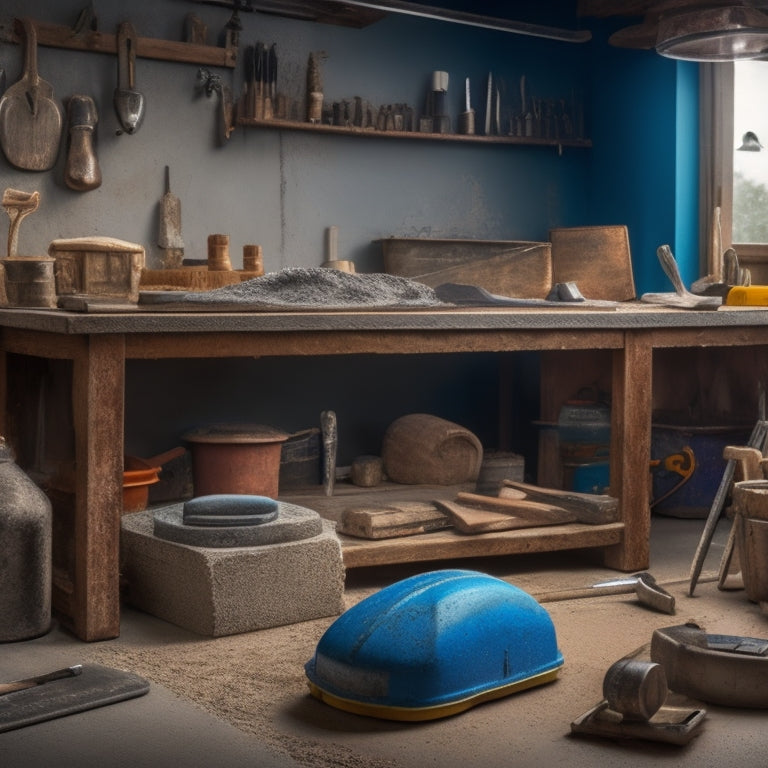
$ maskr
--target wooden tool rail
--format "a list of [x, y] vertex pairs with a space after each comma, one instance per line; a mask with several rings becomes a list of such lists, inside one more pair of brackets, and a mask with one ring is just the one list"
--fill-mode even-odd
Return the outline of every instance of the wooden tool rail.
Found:
[[[138, 37], [136, 43], [136, 56], [145, 58], [175, 62], [234, 68], [237, 61], [237, 47], [230, 45], [226, 47], [205, 45], [143, 37]], [[95, 53], [117, 54], [116, 34], [89, 30], [77, 35], [71, 27], [34, 21], [38, 45]], [[21, 40], [16, 30], [16, 20], [5, 18], [0, 20], [0, 42], [20, 44]]]

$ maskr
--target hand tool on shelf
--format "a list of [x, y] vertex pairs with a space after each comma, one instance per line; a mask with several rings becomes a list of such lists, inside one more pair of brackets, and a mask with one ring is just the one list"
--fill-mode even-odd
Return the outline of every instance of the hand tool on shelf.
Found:
[[330, 410], [324, 410], [320, 415], [324, 462], [323, 463], [323, 478], [324, 494], [329, 497], [333, 495], [336, 471], [338, 436], [337, 419], [335, 411]]
[[435, 133], [445, 134], [450, 132], [450, 117], [446, 112], [446, 103], [449, 79], [449, 72], [441, 71], [434, 71], [432, 74], [432, 109], [434, 118], [433, 129]]
[[137, 37], [133, 26], [128, 22], [124, 22], [119, 25], [117, 33], [118, 77], [118, 86], [114, 93], [114, 104], [117, 116], [124, 132], [133, 135], [140, 127], [144, 119], [146, 109], [144, 95], [135, 88], [135, 62]]
[[93, 98], [83, 95], [74, 95], [69, 99], [68, 108], [69, 142], [64, 173], [64, 181], [68, 187], [77, 191], [88, 191], [98, 188], [102, 182], [102, 176], [94, 144], [94, 133], [98, 118], [97, 110]]
[[493, 85], [493, 75], [489, 71], [487, 80], [486, 93], [485, 118], [484, 123], [484, 133], [486, 136], [491, 135], [492, 127], [492, 107]]
[[464, 111], [460, 114], [458, 127], [459, 133], [472, 136], [475, 132], [475, 113], [471, 106], [470, 77], [465, 77], [465, 98]]
[[184, 250], [184, 243], [181, 233], [181, 204], [179, 198], [171, 192], [169, 166], [165, 165], [165, 192], [160, 203], [160, 217], [158, 239], [158, 245], [164, 251], [163, 264], [164, 268], [178, 268], [182, 266]]
[[4, 191], [1, 204], [9, 216], [10, 222], [8, 235], [7, 254], [8, 258], [15, 258], [18, 254], [18, 235], [21, 222], [23, 218], [37, 210], [41, 196], [37, 191], [30, 193], [9, 188]]
[[58, 155], [62, 130], [62, 114], [53, 96], [53, 89], [49, 82], [39, 78], [37, 60], [37, 32], [34, 24], [28, 18], [19, 23], [23, 29], [24, 41], [24, 69], [20, 80], [9, 88], [0, 99], [0, 145], [9, 163], [19, 169], [33, 171], [44, 171], [53, 168]]

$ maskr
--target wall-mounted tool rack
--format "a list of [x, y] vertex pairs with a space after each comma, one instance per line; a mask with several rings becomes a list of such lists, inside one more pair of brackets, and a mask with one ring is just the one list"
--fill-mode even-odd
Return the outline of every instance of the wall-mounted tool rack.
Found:
[[385, 131], [316, 123], [302, 122], [291, 120], [244, 118], [237, 119], [237, 125], [247, 128], [263, 128], [277, 130], [287, 130], [381, 139], [421, 140], [459, 142], [489, 144], [505, 144], [531, 146], [590, 148], [593, 144], [590, 139], [569, 138], [565, 139], [498, 135], [470, 135], [455, 133], [426, 133], [415, 131]]
[[[232, 45], [225, 46], [213, 46], [143, 37], [137, 37], [135, 55], [143, 58], [220, 67], [234, 68], [237, 62], [237, 47]], [[93, 31], [85, 31], [77, 35], [70, 27], [34, 21], [38, 45], [95, 53], [117, 54], [116, 34]], [[0, 20], [0, 41], [10, 43], [21, 44], [21, 39], [17, 33], [15, 20]]]

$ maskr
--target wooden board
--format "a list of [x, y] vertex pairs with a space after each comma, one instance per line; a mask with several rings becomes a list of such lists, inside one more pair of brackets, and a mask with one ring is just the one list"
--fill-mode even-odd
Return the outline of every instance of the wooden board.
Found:
[[446, 515], [430, 502], [404, 501], [402, 502], [393, 502], [389, 505], [374, 505], [349, 507], [343, 511], [336, 530], [340, 533], [367, 539], [381, 539], [415, 535], [451, 527], [451, 523]]
[[605, 494], [594, 494], [580, 493], [575, 491], [544, 488], [521, 482], [510, 480], [504, 480], [499, 494], [500, 500], [509, 499], [529, 499], [533, 501], [545, 501], [575, 512], [579, 522], [590, 524], [600, 524], [619, 520], [618, 499]]
[[487, 507], [479, 506], [472, 506], [452, 501], [440, 500], [435, 503], [441, 510], [445, 511], [456, 529], [464, 534], [473, 534], [562, 524], [572, 522], [576, 516], [563, 510], [555, 511], [542, 509], [526, 510], [525, 515], [517, 515], [506, 512], [495, 511]]
[[588, 299], [626, 301], [636, 298], [627, 227], [623, 225], [590, 227], [558, 228], [550, 230], [552, 262], [552, 283], [575, 282], [582, 294]]
[[614, 523], [603, 526], [572, 524], [483, 533], [469, 536], [450, 529], [409, 537], [381, 540], [367, 540], [340, 535], [344, 565], [348, 568], [447, 560], [453, 561], [459, 558], [484, 557], [598, 547], [610, 547], [621, 543], [625, 528], [624, 523]]
[[585, 525], [574, 523], [481, 533], [469, 536], [451, 528], [409, 536], [378, 539], [368, 539], [347, 535], [338, 529], [343, 511], [352, 506], [399, 505], [403, 502], [414, 502], [428, 504], [437, 499], [454, 500], [459, 493], [473, 491], [472, 484], [448, 486], [409, 486], [392, 483], [385, 483], [375, 488], [361, 488], [342, 481], [336, 483], [333, 496], [325, 496], [320, 488], [297, 490], [280, 496], [280, 501], [286, 501], [315, 510], [325, 519], [336, 522], [345, 567], [352, 568], [403, 563], [424, 562], [469, 557], [481, 557], [595, 547], [605, 547], [619, 544], [624, 534], [624, 522], [619, 522], [602, 525]]

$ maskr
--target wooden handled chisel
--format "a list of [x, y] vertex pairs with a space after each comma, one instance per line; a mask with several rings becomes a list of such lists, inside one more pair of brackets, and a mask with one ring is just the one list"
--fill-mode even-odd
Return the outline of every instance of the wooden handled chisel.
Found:
[[0, 683], [0, 695], [4, 695], [18, 691], [34, 687], [50, 682], [80, 675], [82, 672], [82, 665], [75, 665], [45, 674], [16, 681], [5, 683]]

